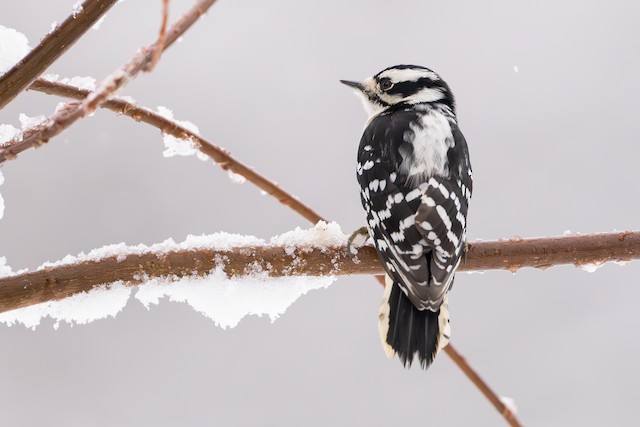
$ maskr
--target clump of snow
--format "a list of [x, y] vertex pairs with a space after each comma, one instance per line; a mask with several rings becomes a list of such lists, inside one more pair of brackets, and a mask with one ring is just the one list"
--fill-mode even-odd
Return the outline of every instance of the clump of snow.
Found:
[[78, 15], [83, 12], [82, 2], [77, 2], [73, 5], [72, 14], [73, 12], [73, 17], [76, 18], [77, 16]]
[[[11, 276], [15, 274], [10, 266], [6, 264], [6, 257], [2, 256], [0, 256], [0, 278], [5, 277]], [[0, 171], [0, 180], [1, 178], [1, 173]], [[0, 197], [0, 204], [2, 199]]]
[[500, 396], [500, 401], [510, 410], [513, 415], [517, 415], [518, 412], [516, 404], [514, 399], [510, 397], [504, 396]]
[[55, 21], [51, 23], [50, 27], [49, 34], [53, 32], [57, 29], [58, 25], [58, 23], [59, 22]]
[[235, 327], [241, 319], [248, 315], [267, 315], [273, 322], [287, 310], [297, 299], [311, 290], [327, 288], [335, 279], [334, 277], [307, 277], [303, 276], [293, 277], [271, 278], [264, 273], [233, 279], [228, 278], [219, 267], [207, 277], [184, 278], [176, 280], [151, 280], [139, 288], [134, 296], [148, 308], [153, 304], [158, 304], [161, 298], [167, 298], [171, 301], [187, 303], [195, 310], [213, 321], [217, 325], [225, 329]]
[[[181, 139], [167, 133], [163, 133], [163, 140], [166, 148], [163, 153], [164, 157], [183, 156], [197, 155], [198, 158], [202, 160], [208, 160], [209, 158], [199, 150], [196, 142], [189, 138], [185, 139]], [[191, 122], [178, 120], [175, 119], [171, 110], [163, 106], [158, 106], [157, 109], [158, 114], [167, 119], [175, 122], [194, 133], [199, 134], [199, 130], [197, 126]]]
[[23, 113], [19, 113], [19, 120], [21, 124], [22, 130], [24, 132], [30, 129], [37, 127], [46, 121], [47, 117], [43, 115], [33, 116], [35, 117], [30, 117]]
[[118, 99], [135, 105], [136, 101], [133, 97], [124, 95], [125, 96], [120, 95], [122, 96], [114, 97], [114, 99]]
[[82, 292], [58, 301], [52, 301], [2, 313], [0, 313], [0, 323], [4, 323], [9, 326], [16, 324], [22, 324], [26, 327], [35, 330], [43, 318], [49, 317], [55, 320], [54, 328], [58, 329], [60, 322], [65, 322], [71, 325], [76, 324], [86, 324], [96, 320], [108, 317], [115, 317], [126, 305], [131, 293], [131, 289], [119, 282], [108, 285], [103, 285], [86, 292]]
[[318, 247], [322, 249], [334, 247], [345, 246], [348, 238], [342, 231], [339, 225], [334, 222], [327, 223], [323, 221], [319, 221], [312, 229], [303, 230], [298, 227], [294, 230], [272, 238], [270, 244], [276, 246], [284, 246], [287, 254], [292, 255], [296, 248], [305, 251], [309, 251]]
[[142, 244], [131, 246], [121, 243], [108, 245], [94, 249], [87, 253], [82, 252], [77, 255], [67, 255], [60, 260], [52, 262], [48, 261], [39, 266], [37, 270], [58, 266], [74, 264], [87, 261], [97, 261], [111, 257], [116, 257], [117, 261], [123, 261], [127, 255], [136, 254], [154, 253], [160, 256], [172, 251], [187, 250], [210, 249], [223, 251], [232, 249], [236, 247], [257, 246], [265, 246], [265, 240], [252, 236], [247, 236], [223, 232], [207, 235], [188, 235], [183, 242], [177, 243], [171, 238], [159, 243], [154, 244], [149, 246]]
[[29, 52], [30, 48], [27, 37], [14, 29], [5, 27], [0, 24], [0, 75], [6, 72], [18, 62]]
[[[4, 214], [5, 204], [4, 205], [4, 200], [1, 194], [0, 195], [0, 219], [2, 219]], [[6, 260], [4, 257], [0, 257], [0, 277], [4, 276], [3, 271], [3, 267]], [[4, 177], [2, 171], [0, 171], [0, 184], [1, 186], [4, 182]]]
[[96, 79], [90, 76], [78, 76], [61, 78], [56, 74], [46, 74], [42, 76], [42, 79], [52, 82], [56, 82], [76, 87], [80, 89], [94, 91], [96, 88]]
[[580, 268], [585, 271], [589, 273], [593, 273], [603, 266], [605, 264], [601, 263], [589, 263], [585, 264], [579, 265]]
[[63, 78], [58, 81], [64, 84], [75, 86], [81, 89], [89, 90], [94, 91], [96, 88], [96, 79], [90, 76], [76, 76], [69, 78]]
[[0, 145], [10, 141], [16, 138], [20, 139], [22, 134], [20, 130], [11, 125], [7, 124], [0, 124]]
[[238, 184], [242, 184], [246, 182], [246, 178], [242, 175], [234, 172], [230, 170], [226, 170], [229, 178], [233, 183]]
[[516, 65], [514, 65], [513, 68], [515, 73], [518, 73], [519, 71], [519, 67]]

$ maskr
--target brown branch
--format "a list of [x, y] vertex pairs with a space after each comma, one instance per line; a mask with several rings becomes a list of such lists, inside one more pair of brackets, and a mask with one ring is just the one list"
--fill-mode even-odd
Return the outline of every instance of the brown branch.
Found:
[[[189, 139], [195, 142], [199, 150], [211, 158], [221, 167], [243, 176], [259, 188], [275, 198], [283, 204], [289, 207], [314, 224], [323, 219], [319, 214], [289, 194], [279, 186], [238, 160], [232, 157], [228, 151], [210, 142], [201, 136], [185, 128], [174, 121], [166, 118], [151, 110], [119, 98], [111, 98], [100, 106], [130, 117], [135, 120], [146, 123], [159, 129], [164, 133], [183, 139]], [[76, 87], [58, 82], [53, 82], [38, 78], [29, 89], [39, 91], [44, 93], [76, 99], [83, 99], [91, 92]]]
[[159, 34], [153, 54], [152, 59], [147, 65], [145, 69], [146, 72], [151, 72], [159, 60], [161, 55], [163, 51], [166, 40], [166, 29], [168, 21], [169, 11], [169, 0], [163, 0], [163, 4], [162, 19], [161, 26]]
[[[141, 284], [143, 279], [170, 276], [204, 275], [218, 266], [229, 276], [241, 276], [265, 270], [272, 277], [303, 275], [317, 276], [326, 275], [382, 274], [383, 270], [374, 249], [368, 246], [360, 248], [356, 259], [351, 259], [345, 247], [315, 248], [298, 248], [294, 250], [280, 246], [265, 245], [221, 250], [209, 249], [181, 250], [162, 252], [133, 253], [53, 267], [0, 279], [0, 312], [66, 297], [78, 292], [87, 291], [100, 284], [122, 281], [132, 284]], [[608, 233], [542, 238], [477, 242], [470, 246], [466, 264], [460, 266], [458, 271], [511, 270], [523, 267], [547, 268], [552, 265], [569, 264], [579, 265], [640, 259], [640, 232]], [[540, 254], [545, 254], [542, 263]], [[515, 262], [505, 262], [512, 258]]]
[[118, 0], [85, 0], [82, 4], [82, 13], [73, 14], [68, 17], [58, 26], [43, 38], [40, 43], [25, 56], [21, 61], [0, 77], [0, 110], [24, 90], [54, 62], [64, 53], [113, 6]]
[[[98, 86], [95, 91], [91, 93], [78, 104], [54, 114], [35, 130], [25, 135], [21, 140], [15, 139], [8, 142], [5, 147], [0, 148], [0, 164], [8, 159], [13, 159], [21, 152], [32, 147], [36, 147], [45, 143], [52, 137], [57, 135], [70, 126], [79, 119], [90, 114], [103, 103], [117, 90], [140, 73], [153, 58], [153, 53], [157, 45], [154, 41], [153, 44], [138, 51], [129, 62], [105, 78]], [[164, 49], [172, 45], [175, 40], [187, 30], [216, 0], [198, 0], [195, 6], [184, 15], [169, 29], [164, 46]]]
[[449, 345], [443, 349], [452, 360], [477, 387], [482, 393], [494, 406], [505, 419], [508, 424], [513, 427], [517, 427], [521, 426], [515, 414], [502, 402], [498, 396], [479, 375], [468, 363], [464, 357], [452, 346]]

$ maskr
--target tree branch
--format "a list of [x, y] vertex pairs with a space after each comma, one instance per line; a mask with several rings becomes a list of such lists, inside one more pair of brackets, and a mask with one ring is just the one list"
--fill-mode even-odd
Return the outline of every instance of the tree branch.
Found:
[[61, 24], [43, 38], [39, 44], [33, 49], [18, 63], [3, 75], [0, 76], [0, 110], [26, 88], [54, 62], [64, 53], [113, 6], [118, 0], [85, 0], [82, 4], [82, 12], [68, 16]]
[[160, 58], [163, 51], [166, 40], [166, 29], [168, 21], [169, 11], [169, 0], [163, 0], [162, 17], [161, 27], [154, 51], [150, 62], [148, 62], [144, 70], [147, 72], [151, 72], [154, 68]]
[[[166, 277], [202, 276], [217, 268], [221, 268], [229, 277], [249, 275], [261, 270], [273, 277], [303, 275], [315, 276], [328, 275], [384, 274], [374, 249], [368, 246], [360, 248], [356, 258], [352, 259], [343, 246], [337, 247], [295, 248], [279, 246], [263, 245], [220, 250], [214, 249], [185, 249], [166, 252], [153, 252], [120, 254], [82, 262], [49, 267], [36, 271], [7, 277], [0, 279], [0, 312], [67, 297], [79, 292], [87, 291], [98, 285], [120, 281], [133, 285], [138, 285], [151, 278]], [[568, 264], [580, 265], [589, 264], [599, 264], [610, 261], [626, 261], [640, 258], [640, 232], [624, 232], [527, 239], [478, 242], [470, 245], [466, 263], [461, 265], [457, 271], [479, 271], [500, 269], [512, 271], [524, 267], [547, 268], [553, 265]]]
[[[119, 98], [111, 98], [100, 106], [123, 115], [128, 116], [139, 122], [143, 122], [160, 129], [162, 133], [171, 135], [181, 139], [189, 139], [194, 141], [199, 150], [211, 158], [222, 168], [241, 175], [265, 192], [275, 198], [281, 203], [289, 207], [314, 224], [323, 219], [320, 215], [277, 185], [253, 169], [231, 156], [229, 152], [204, 138], [180, 125], [173, 120], [167, 119], [156, 112]], [[74, 86], [46, 80], [40, 78], [35, 81], [29, 89], [49, 94], [75, 99], [83, 99], [91, 92]]]
[[500, 399], [497, 395], [479, 375], [468, 363], [464, 357], [452, 346], [448, 345], [443, 349], [452, 360], [475, 385], [479, 388], [482, 393], [494, 406], [503, 417], [508, 424], [513, 427], [520, 427], [521, 425], [516, 416]]
[[[57, 135], [81, 118], [90, 114], [103, 103], [117, 90], [140, 73], [153, 59], [154, 52], [159, 43], [155, 41], [153, 44], [138, 51], [129, 62], [105, 78], [98, 86], [95, 91], [86, 96], [80, 103], [68, 109], [63, 110], [50, 116], [45, 122], [19, 140], [13, 139], [0, 149], [0, 164], [8, 159], [13, 159], [21, 152], [32, 147], [36, 147], [45, 143], [52, 137]], [[172, 45], [175, 40], [187, 30], [216, 0], [198, 0], [195, 6], [179, 19], [169, 30], [164, 41], [164, 50]]]

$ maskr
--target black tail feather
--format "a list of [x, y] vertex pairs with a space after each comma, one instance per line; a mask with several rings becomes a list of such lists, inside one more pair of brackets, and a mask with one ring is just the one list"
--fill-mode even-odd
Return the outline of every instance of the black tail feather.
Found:
[[383, 343], [389, 355], [397, 355], [405, 367], [410, 367], [416, 354], [421, 366], [425, 369], [430, 366], [438, 351], [447, 342], [440, 342], [448, 339], [448, 314], [446, 304], [439, 311], [435, 312], [428, 310], [418, 310], [396, 284], [388, 283], [385, 292], [385, 299], [382, 304], [380, 316], [380, 330]]

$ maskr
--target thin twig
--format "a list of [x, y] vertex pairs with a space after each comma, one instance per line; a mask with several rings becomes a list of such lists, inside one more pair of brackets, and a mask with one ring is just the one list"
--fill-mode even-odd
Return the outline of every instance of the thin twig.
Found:
[[[212, 143], [201, 136], [185, 128], [174, 121], [166, 118], [151, 110], [119, 98], [112, 98], [100, 106], [130, 117], [137, 121], [146, 123], [159, 129], [164, 133], [183, 139], [189, 139], [195, 142], [199, 150], [211, 158], [222, 168], [241, 175], [258, 187], [314, 224], [323, 219], [320, 215], [284, 190], [279, 186], [235, 158], [226, 150]], [[91, 92], [70, 85], [38, 79], [32, 85], [29, 89], [49, 94], [76, 99], [83, 99]]]
[[453, 347], [453, 346], [449, 345], [443, 349], [446, 353], [463, 372], [477, 387], [482, 393], [494, 406], [503, 416], [508, 424], [513, 427], [520, 427], [521, 425], [516, 416], [500, 399], [497, 395], [479, 375], [468, 363], [464, 357]]
[[[0, 163], [9, 159], [13, 159], [21, 152], [32, 147], [36, 147], [45, 143], [52, 137], [57, 135], [70, 126], [79, 119], [90, 114], [110, 97], [116, 91], [140, 73], [152, 59], [156, 43], [138, 51], [129, 62], [105, 78], [98, 86], [95, 91], [91, 93], [78, 104], [71, 107], [66, 111], [61, 111], [52, 115], [36, 130], [25, 136], [20, 140], [19, 138], [7, 142], [5, 146], [0, 149]], [[171, 46], [175, 40], [187, 30], [216, 0], [198, 0], [195, 5], [173, 25], [168, 32], [165, 43], [164, 48]]]
[[24, 90], [54, 62], [65, 52], [115, 4], [118, 0], [87, 0], [82, 3], [82, 11], [70, 15], [59, 25], [42, 39], [40, 43], [33, 49], [18, 63], [3, 75], [0, 76], [0, 110]]
[[153, 54], [152, 59], [147, 65], [145, 69], [146, 72], [151, 72], [159, 60], [162, 53], [163, 52], [166, 39], [166, 30], [168, 21], [169, 11], [169, 0], [163, 0], [162, 22], [159, 34]]

